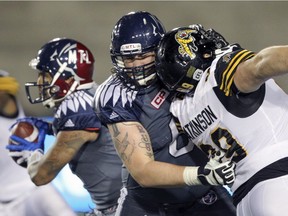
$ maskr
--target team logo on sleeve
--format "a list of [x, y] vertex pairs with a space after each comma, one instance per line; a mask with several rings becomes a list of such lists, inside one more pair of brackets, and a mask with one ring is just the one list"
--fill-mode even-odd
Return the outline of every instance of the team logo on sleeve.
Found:
[[231, 58], [231, 54], [227, 54], [225, 55], [224, 55], [222, 59], [223, 61], [223, 62], [227, 63], [230, 62]]

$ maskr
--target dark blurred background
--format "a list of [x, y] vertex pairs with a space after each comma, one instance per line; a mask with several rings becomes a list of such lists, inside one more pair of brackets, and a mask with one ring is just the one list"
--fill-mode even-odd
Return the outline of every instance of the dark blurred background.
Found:
[[[200, 23], [206, 28], [213, 28], [223, 34], [229, 42], [238, 42], [245, 48], [257, 51], [269, 45], [287, 44], [288, 32], [288, 2], [258, 1], [251, 2], [247, 1], [238, 2], [230, 1], [128, 1], [10, 1], [0, 2], [0, 68], [7, 71], [12, 75], [17, 78], [21, 85], [20, 97], [27, 115], [41, 116], [50, 115], [51, 111], [47, 110], [40, 104], [36, 106], [29, 103], [24, 92], [24, 82], [36, 80], [36, 73], [28, 65], [29, 61], [36, 56], [38, 49], [47, 42], [56, 37], [69, 37], [80, 41], [90, 48], [96, 58], [96, 72], [93, 76], [98, 83], [103, 82], [110, 74], [110, 58], [109, 53], [110, 35], [113, 27], [120, 17], [131, 11], [146, 10], [156, 15], [163, 23], [167, 30], [180, 26], [196, 23]], [[281, 84], [285, 86], [287, 82], [285, 77], [280, 79]]]

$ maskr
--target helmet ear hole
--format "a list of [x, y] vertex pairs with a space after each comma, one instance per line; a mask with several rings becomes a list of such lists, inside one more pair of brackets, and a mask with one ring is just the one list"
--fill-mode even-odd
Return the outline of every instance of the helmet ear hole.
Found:
[[60, 91], [60, 87], [56, 85], [54, 85], [54, 86], [50, 88], [50, 94], [53, 95]]
[[209, 53], [204, 53], [203, 56], [204, 59], [208, 59], [208, 58], [212, 57], [213, 53], [212, 55], [211, 52]]

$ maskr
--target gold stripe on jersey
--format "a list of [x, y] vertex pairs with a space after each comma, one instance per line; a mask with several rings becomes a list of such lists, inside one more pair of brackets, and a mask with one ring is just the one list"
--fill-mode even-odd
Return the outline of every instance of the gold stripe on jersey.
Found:
[[222, 79], [220, 89], [223, 90], [225, 81], [225, 77], [226, 77], [228, 72], [229, 72], [231, 67], [235, 64], [235, 62], [241, 54], [242, 54], [247, 50], [242, 50], [241, 52], [237, 53], [238, 54], [234, 56], [232, 60], [231, 59], [228, 65], [224, 72], [222, 74]]
[[234, 76], [235, 70], [236, 67], [244, 60], [246, 60], [254, 56], [255, 55], [253, 52], [246, 50], [242, 50], [242, 51], [236, 54], [233, 58], [228, 65], [228, 66], [222, 74], [222, 79], [221, 83], [220, 90], [224, 91], [225, 95], [227, 96], [231, 95], [231, 91], [230, 91]]
[[[225, 96], [226, 94], [226, 96], [230, 96], [232, 95], [231, 88], [234, 78], [235, 72], [235, 70], [233, 70], [233, 74], [230, 79], [226, 88]], [[245, 59], [245, 60], [249, 59], [255, 55], [255, 54], [251, 52]]]

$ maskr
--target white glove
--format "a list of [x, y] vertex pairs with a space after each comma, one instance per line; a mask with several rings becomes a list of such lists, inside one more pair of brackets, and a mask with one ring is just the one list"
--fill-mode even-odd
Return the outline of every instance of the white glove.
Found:
[[224, 156], [224, 152], [222, 152], [218, 151], [215, 155], [216, 156], [212, 157], [204, 167], [199, 167], [198, 170], [198, 178], [203, 185], [229, 185], [233, 183], [235, 179], [235, 175], [234, 171], [236, 166], [234, 162], [230, 161], [222, 162], [222, 160]]
[[191, 28], [198, 31], [201, 29], [204, 29], [202, 25], [200, 24], [193, 24], [188, 26], [190, 27], [188, 28]]
[[32, 152], [33, 151], [26, 150], [22, 150], [24, 151], [12, 151], [8, 152], [9, 156], [11, 156], [15, 161], [18, 165], [19, 165], [26, 164], [22, 166], [27, 166], [27, 161], [30, 156], [31, 156]]

